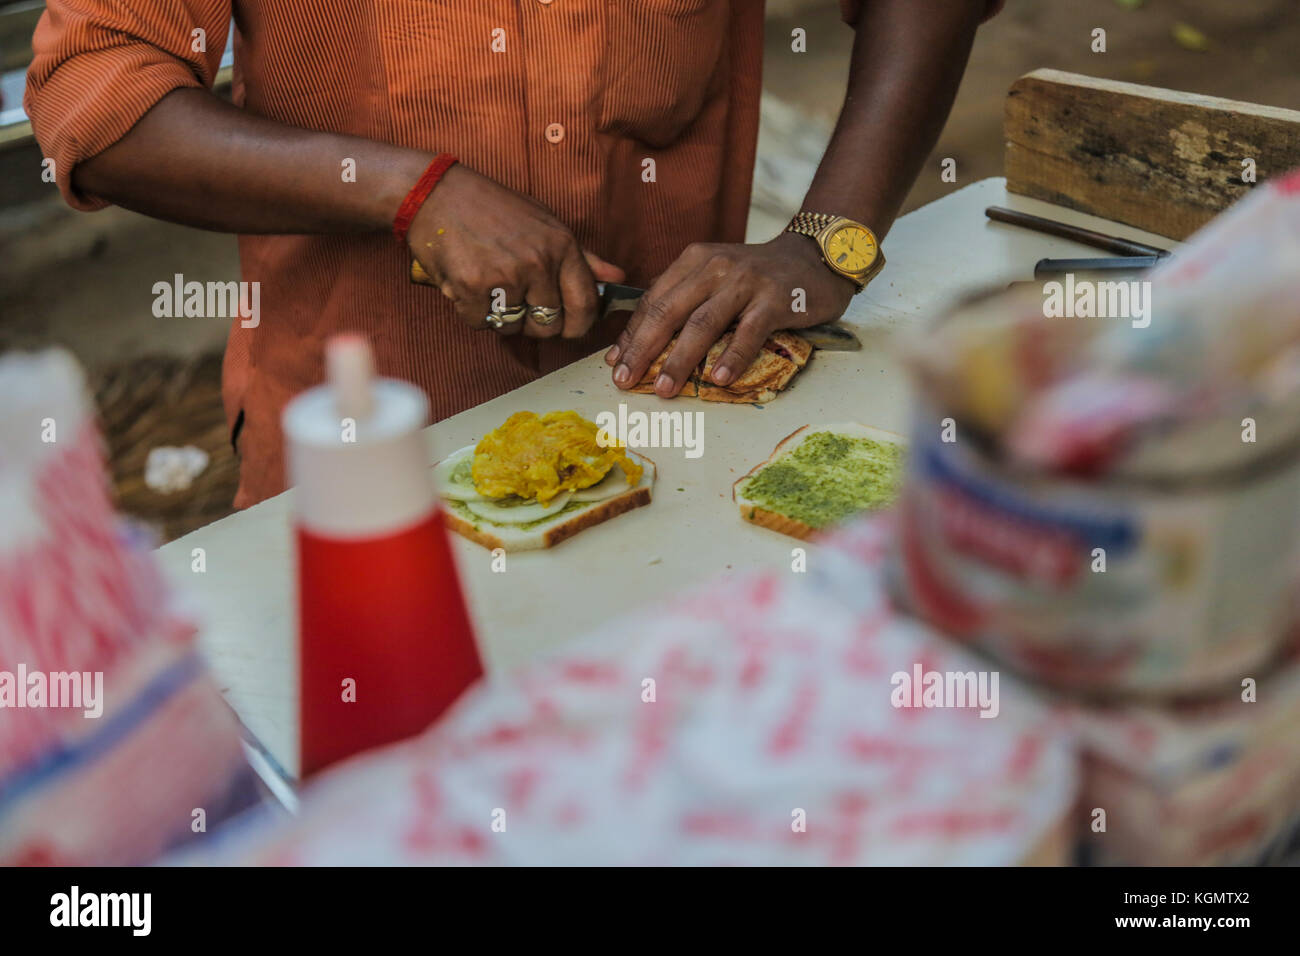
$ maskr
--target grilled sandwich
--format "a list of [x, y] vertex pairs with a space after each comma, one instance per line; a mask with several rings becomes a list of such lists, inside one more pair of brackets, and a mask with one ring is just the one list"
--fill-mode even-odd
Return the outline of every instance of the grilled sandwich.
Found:
[[[714, 385], [711, 378], [714, 367], [731, 342], [733, 333], [728, 331], [715, 343], [681, 390], [680, 395], [715, 402], [761, 404], [773, 400], [808, 362], [814, 348], [807, 340], [792, 331], [777, 331], [766, 340], [760, 353], [748, 369], [725, 386]], [[667, 347], [650, 366], [643, 378], [631, 391], [646, 393], [654, 393], [654, 384], [677, 339], [675, 335]]]

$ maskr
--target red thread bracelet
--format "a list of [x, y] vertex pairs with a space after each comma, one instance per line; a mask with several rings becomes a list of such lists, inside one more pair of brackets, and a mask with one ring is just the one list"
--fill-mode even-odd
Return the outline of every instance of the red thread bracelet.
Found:
[[436, 156], [404, 199], [395, 218], [393, 227], [395, 236], [401, 241], [405, 241], [407, 233], [415, 216], [433, 189], [448, 169], [459, 161], [456, 156], [448, 153], [441, 153]]

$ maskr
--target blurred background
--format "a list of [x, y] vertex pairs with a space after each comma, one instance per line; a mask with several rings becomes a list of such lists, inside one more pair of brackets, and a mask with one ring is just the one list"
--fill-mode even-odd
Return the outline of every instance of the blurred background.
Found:
[[[235, 238], [158, 222], [114, 207], [88, 216], [66, 208], [53, 185], [41, 181], [41, 157], [21, 108], [25, 67], [31, 56], [31, 34], [44, 5], [40, 0], [0, 0], [0, 349], [61, 344], [76, 354], [90, 374], [108, 440], [115, 489], [121, 510], [151, 525], [165, 541], [228, 514], [238, 478], [220, 403], [220, 368], [227, 327], [225, 319], [156, 319], [151, 313], [153, 282], [178, 272], [200, 281], [238, 279]], [[981, 29], [954, 111], [931, 159], [908, 199], [904, 213], [974, 181], [1003, 174], [1002, 111], [1006, 90], [1017, 77], [1040, 66], [1290, 108], [1300, 107], [1300, 4], [1293, 0], [1009, 0], [1003, 13]], [[838, 112], [853, 34], [840, 20], [836, 0], [769, 0], [763, 114], [750, 227], [750, 240], [766, 239], [782, 227], [799, 204]], [[144, 463], [151, 447], [197, 445], [210, 455], [210, 464], [188, 490], [164, 495], [144, 485]], [[957, 183], [941, 182], [939, 162], [949, 156], [957, 161]], [[1097, 26], [1107, 30], [1107, 53], [1092, 53], [1091, 34]], [[807, 53], [791, 52], [791, 30], [806, 30]], [[230, 49], [218, 89], [228, 89]]]

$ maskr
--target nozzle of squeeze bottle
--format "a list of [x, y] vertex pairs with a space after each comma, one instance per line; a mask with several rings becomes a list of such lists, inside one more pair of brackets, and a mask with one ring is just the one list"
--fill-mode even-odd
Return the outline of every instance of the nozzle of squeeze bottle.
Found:
[[368, 343], [363, 336], [356, 334], [343, 334], [332, 337], [326, 344], [326, 360], [327, 380], [335, 395], [335, 405], [341, 418], [361, 419], [370, 415], [374, 407], [372, 384], [374, 373], [373, 355]]

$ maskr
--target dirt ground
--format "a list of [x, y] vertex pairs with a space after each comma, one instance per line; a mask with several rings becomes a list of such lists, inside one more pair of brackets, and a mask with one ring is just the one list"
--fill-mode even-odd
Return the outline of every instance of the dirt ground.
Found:
[[[72, 213], [54, 197], [0, 214], [0, 348], [60, 343], [72, 349], [86, 365], [98, 397], [109, 441], [113, 476], [123, 510], [152, 525], [164, 541], [227, 514], [238, 470], [225, 437], [219, 398], [219, 357], [226, 330], [224, 320], [157, 320], [150, 312], [152, 282], [178, 271], [199, 280], [235, 278], [238, 270], [233, 238], [157, 223], [115, 208], [89, 216]], [[1005, 12], [981, 29], [951, 120], [905, 207], [906, 212], [971, 182], [1002, 174], [1002, 107], [1006, 90], [1017, 76], [1041, 66], [1300, 109], [1300, 3], [1284, 0], [1009, 0]], [[763, 238], [785, 222], [810, 174], [838, 110], [852, 39], [833, 0], [770, 0], [764, 114], [750, 239]], [[188, 491], [166, 496], [151, 492], [142, 482], [143, 462], [150, 447], [196, 443], [212, 456], [212, 463]], [[939, 162], [944, 156], [957, 159], [958, 183], [941, 182]], [[797, 26], [807, 31], [808, 53], [790, 51], [790, 31]], [[1092, 30], [1107, 30], [1107, 53], [1091, 52]]]

